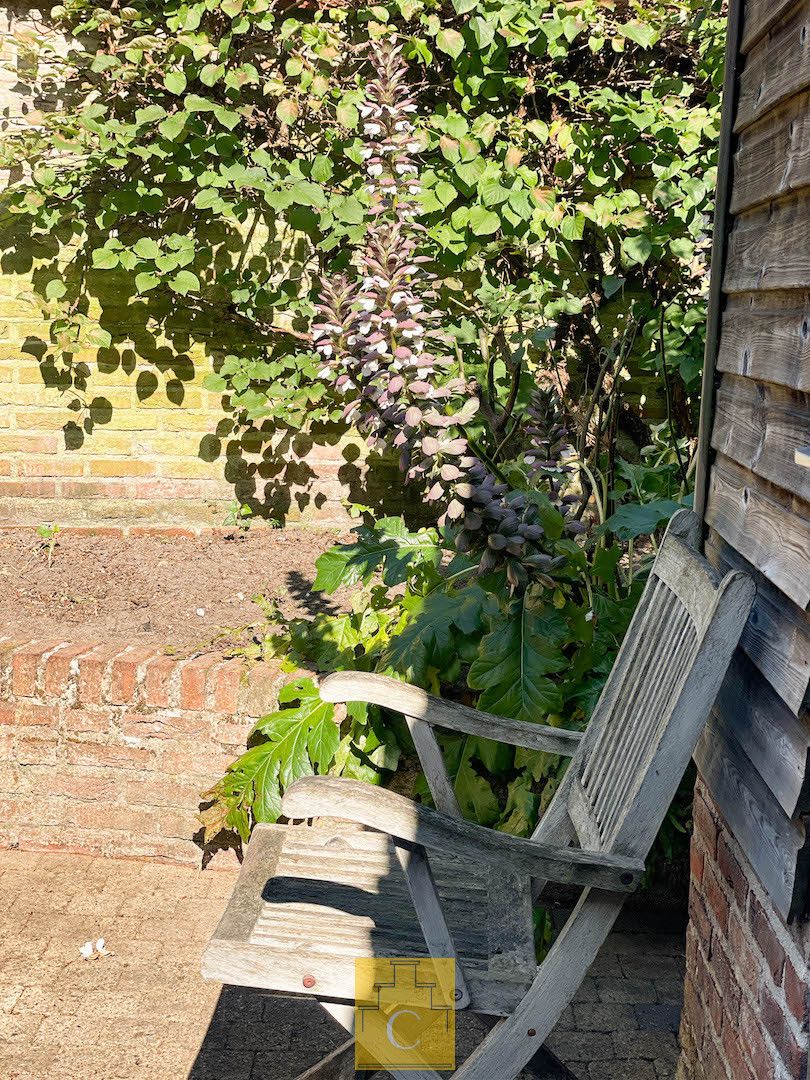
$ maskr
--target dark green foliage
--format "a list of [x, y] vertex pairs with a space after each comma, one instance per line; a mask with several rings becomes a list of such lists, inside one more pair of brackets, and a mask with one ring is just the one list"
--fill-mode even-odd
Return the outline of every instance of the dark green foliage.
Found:
[[[452, 555], [452, 536], [429, 529], [410, 532], [399, 518], [357, 528], [357, 541], [333, 548], [319, 558], [317, 583], [328, 592], [354, 585], [352, 612], [284, 622], [269, 609], [272, 624], [261, 638], [261, 652], [322, 671], [353, 669], [372, 670], [405, 678], [434, 692], [464, 699], [500, 716], [579, 729], [584, 726], [608, 673], [638, 597], [644, 574], [618, 565], [619, 548], [597, 538], [580, 543], [561, 537], [562, 517], [549, 543], [549, 571], [520, 595], [510, 595], [504, 568], [476, 578], [475, 567]], [[218, 803], [206, 816], [213, 831], [225, 824], [246, 834], [252, 805], [255, 820], [274, 820], [279, 812], [279, 793], [298, 776], [316, 771], [378, 780], [398, 762], [397, 742], [412, 751], [403, 725], [375, 709], [353, 706], [342, 725], [338, 708], [321, 703], [311, 680], [300, 680], [282, 691], [282, 711], [260, 721], [253, 734], [265, 740], [240, 758], [211, 793]], [[516, 750], [484, 739], [447, 734], [442, 741], [461, 807], [471, 819], [517, 833], [530, 831], [554, 790], [564, 764], [556, 755]], [[429, 797], [421, 783], [417, 792]]]

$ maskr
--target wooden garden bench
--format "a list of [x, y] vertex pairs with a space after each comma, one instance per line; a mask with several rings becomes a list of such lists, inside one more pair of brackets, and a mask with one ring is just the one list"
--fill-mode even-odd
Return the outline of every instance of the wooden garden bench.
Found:
[[[322, 680], [321, 697], [332, 702], [367, 701], [405, 715], [437, 808], [421, 806], [392, 792], [348, 779], [314, 777], [297, 780], [283, 797], [283, 813], [288, 819], [337, 818], [366, 827], [258, 825], [254, 831], [232, 899], [203, 957], [206, 978], [290, 994], [311, 994], [352, 1031], [348, 1004], [354, 997], [354, 958], [376, 956], [456, 957], [456, 1005], [498, 1020], [480, 1046], [456, 1071], [457, 1080], [512, 1080], [529, 1064], [571, 1000], [609, 932], [627, 894], [639, 884], [647, 856], [703, 728], [748, 615], [755, 592], [751, 579], [738, 571], [721, 578], [697, 552], [701, 524], [689, 510], [673, 517], [633, 621], [585, 734], [491, 716], [382, 676], [341, 672]], [[433, 730], [434, 726], [571, 757], [571, 765], [531, 839], [501, 833], [463, 821]], [[548, 880], [582, 886], [579, 901], [542, 963], [536, 966], [531, 906]], [[355, 1076], [351, 1040], [301, 1077], [323, 1080]], [[403, 1080], [437, 1080], [437, 1072], [392, 1072]]]

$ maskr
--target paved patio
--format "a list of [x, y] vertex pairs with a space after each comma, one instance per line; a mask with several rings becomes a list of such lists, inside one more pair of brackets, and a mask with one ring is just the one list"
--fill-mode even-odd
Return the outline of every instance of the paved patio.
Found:
[[[199, 956], [234, 884], [233, 873], [86, 856], [0, 851], [0, 1075], [6, 1080], [183, 1080], [290, 1080], [343, 1039], [342, 1031], [313, 1003], [264, 998], [253, 992], [205, 984], [199, 975]], [[581, 1080], [673, 1080], [678, 1050], [676, 1038], [683, 980], [683, 946], [681, 934], [630, 932], [639, 919], [631, 914], [607, 942], [581, 992], [550, 1040], [550, 1046]], [[80, 958], [79, 946], [102, 935], [113, 955], [89, 961]], [[464, 1019], [459, 1050], [466, 1053], [483, 1032], [475, 1018]]]

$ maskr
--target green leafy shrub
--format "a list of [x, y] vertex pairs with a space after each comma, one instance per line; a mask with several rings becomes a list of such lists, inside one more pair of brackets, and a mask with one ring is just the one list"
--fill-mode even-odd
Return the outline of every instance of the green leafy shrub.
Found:
[[[323, 556], [316, 587], [356, 587], [353, 611], [277, 628], [260, 647], [325, 670], [355, 667], [394, 673], [499, 714], [574, 726], [584, 725], [628, 623], [640, 585], [632, 542], [656, 529], [687, 494], [699, 376], [721, 64], [719, 3], [576, 3], [397, 0], [368, 7], [275, 8], [269, 0], [137, 1], [111, 10], [72, 0], [54, 12], [74, 41], [67, 59], [32, 39], [29, 56], [38, 92], [58, 102], [37, 127], [5, 139], [5, 160], [30, 165], [30, 174], [5, 197], [20, 236], [35, 238], [34, 293], [51, 322], [57, 385], [81, 392], [88, 372], [76, 356], [124, 349], [133, 320], [145, 336], [166, 335], [177, 348], [202, 340], [217, 368], [206, 380], [230, 412], [219, 438], [344, 419], [347, 411], [384, 449], [401, 451], [403, 471], [425, 484], [441, 525], [415, 534], [393, 520], [362, 527], [356, 543]], [[312, 769], [375, 779], [395, 766], [402, 738], [375, 710], [352, 709], [344, 724], [304, 680], [286, 691], [280, 712], [259, 722], [250, 747], [212, 792], [209, 832], [227, 824], [246, 836], [254, 820], [274, 820], [283, 788]], [[482, 822], [518, 832], [528, 831], [555, 788], [559, 760], [449, 735], [444, 746], [464, 812]], [[399, 334], [432, 324], [440, 346], [407, 350], [408, 378], [369, 364], [369, 351], [396, 357]], [[402, 85], [396, 107], [408, 113], [407, 142], [376, 122], [382, 69]], [[361, 310], [373, 311], [381, 325], [362, 329]], [[425, 312], [408, 327], [398, 306]], [[399, 302], [391, 289], [397, 273], [408, 296]], [[406, 63], [389, 63], [392, 35]], [[384, 61], [369, 64], [369, 42]]]
[[[40, 123], [3, 138], [4, 164], [26, 167], [25, 179], [3, 196], [17, 226], [5, 230], [6, 244], [34, 245], [34, 296], [51, 321], [53, 382], [80, 395], [88, 379], [84, 356], [122, 354], [131, 340], [162, 333], [178, 349], [202, 342], [218, 366], [207, 385], [222, 392], [232, 418], [218, 435], [236, 439], [245, 426], [273, 427], [339, 419], [341, 413], [322, 381], [309, 330], [320, 278], [344, 270], [367, 235], [370, 201], [359, 166], [365, 143], [359, 109], [370, 73], [356, 50], [397, 30], [420, 97], [416, 120], [422, 188], [418, 197], [423, 254], [432, 259], [441, 282], [435, 302], [464, 371], [485, 377], [493, 342], [523, 327], [530, 351], [579, 423], [579, 456], [613, 443], [632, 461], [648, 440], [646, 424], [668, 418], [681, 437], [694, 435], [718, 117], [722, 26], [718, 5], [688, 1], [611, 5], [585, 0], [572, 3], [398, 0], [371, 6], [276, 7], [268, 0], [172, 0], [101, 7], [87, 0], [70, 0], [54, 9], [54, 21], [73, 41], [67, 58], [44, 36], [24, 40], [33, 91], [43, 99]], [[491, 389], [508, 396], [510, 379], [499, 359]], [[616, 404], [602, 409], [605, 388]]]
[[[505, 717], [581, 729], [595, 704], [638, 599], [645, 575], [622, 561], [622, 548], [601, 538], [585, 544], [565, 536], [565, 517], [540, 494], [536, 495], [551, 556], [546, 571], [521, 593], [510, 591], [504, 566], [481, 576], [477, 562], [454, 551], [454, 534], [434, 529], [409, 530], [401, 519], [384, 519], [371, 526], [357, 526], [355, 542], [334, 547], [319, 558], [314, 588], [330, 593], [351, 586], [353, 599], [349, 612], [284, 621], [272, 604], [267, 611], [269, 626], [255, 649], [262, 656], [284, 656], [292, 668], [303, 666], [323, 671], [355, 669], [390, 674]], [[401, 748], [410, 749], [406, 731], [396, 719], [366, 705], [351, 705], [345, 718], [340, 707], [320, 702], [314, 683], [305, 677], [284, 690], [281, 711], [259, 722], [251, 738], [257, 740], [209, 794], [215, 804], [203, 816], [210, 834], [225, 826], [247, 837], [254, 821], [275, 821], [280, 811], [280, 793], [297, 777], [319, 771], [378, 782], [397, 765]], [[476, 737], [445, 734], [441, 739], [462, 811], [473, 820], [520, 834], [530, 830], [554, 791], [565, 762], [555, 755], [509, 747]], [[418, 793], [430, 797], [420, 782]]]

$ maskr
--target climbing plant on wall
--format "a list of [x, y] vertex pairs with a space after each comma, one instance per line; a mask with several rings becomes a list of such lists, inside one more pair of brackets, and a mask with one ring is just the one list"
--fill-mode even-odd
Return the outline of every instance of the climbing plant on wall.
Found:
[[[96, 4], [74, 0], [53, 9], [53, 21], [73, 42], [66, 54], [45, 35], [24, 40], [31, 83], [40, 100], [38, 122], [4, 138], [5, 163], [25, 167], [26, 176], [5, 200], [22, 236], [35, 238], [35, 293], [51, 318], [61, 386], [80, 385], [88, 373], [72, 359], [83, 347], [119, 350], [129, 342], [126, 326], [221, 344], [211, 386], [223, 391], [235, 425], [271, 422], [294, 424], [338, 416], [321, 378], [309, 333], [320, 278], [343, 270], [363, 242], [373, 204], [358, 166], [366, 144], [359, 108], [371, 68], [364, 62], [366, 44], [398, 31], [419, 105], [413, 141], [422, 172], [416, 211], [424, 230], [420, 247], [441, 275], [435, 302], [468, 372], [485, 374], [501, 338], [521, 328], [530, 360], [543, 363], [572, 411], [586, 430], [593, 422], [586, 391], [616, 382], [623, 390], [616, 416], [601, 417], [629, 456], [649, 439], [644, 425], [670, 416], [683, 436], [693, 431], [717, 123], [721, 26], [716, 9], [701, 3], [499, 2], [404, 0], [366, 7], [342, 4], [275, 4], [268, 0], [211, 0]], [[491, 366], [490, 390], [508, 395], [508, 373], [501, 358]]]

